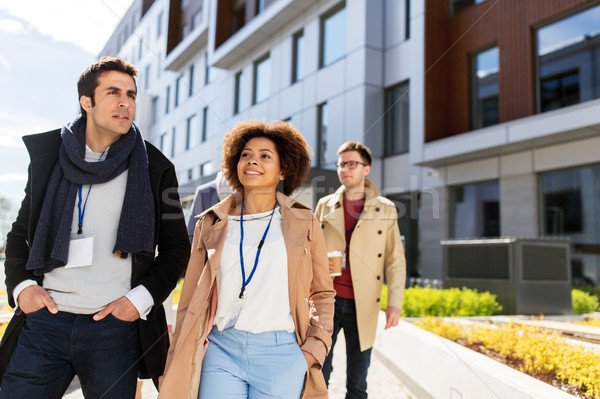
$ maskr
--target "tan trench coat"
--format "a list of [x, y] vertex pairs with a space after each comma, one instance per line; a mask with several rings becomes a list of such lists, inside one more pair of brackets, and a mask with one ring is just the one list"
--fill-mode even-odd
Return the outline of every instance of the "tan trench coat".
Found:
[[[394, 306], [401, 309], [406, 276], [406, 265], [405, 256], [397, 221], [397, 212], [394, 203], [381, 196], [372, 182], [366, 180], [364, 207], [351, 238], [349, 249], [351, 272], [356, 307], [358, 331], [361, 351], [369, 349], [374, 343], [379, 312], [381, 304], [381, 295], [384, 276], [384, 269], [388, 288], [388, 306]], [[345, 252], [346, 245], [343, 203], [344, 185], [333, 194], [325, 197], [318, 202], [315, 213], [321, 224], [325, 237], [327, 251], [338, 251]]]
[[[227, 231], [227, 216], [235, 207], [237, 198], [233, 195], [202, 214], [196, 225], [191, 255], [178, 308], [175, 334], [170, 347], [164, 375], [160, 378], [159, 399], [197, 399], [201, 369], [205, 348], [217, 305], [216, 285], [215, 279]], [[320, 369], [331, 346], [335, 293], [328, 270], [328, 262], [323, 234], [315, 217], [310, 209], [278, 192], [277, 199], [282, 209], [282, 227], [288, 259], [288, 283], [290, 307], [295, 326], [297, 340], [302, 350], [309, 352], [318, 360], [319, 366], [308, 369], [302, 398], [327, 398], [326, 386]], [[218, 220], [213, 224], [215, 214]]]

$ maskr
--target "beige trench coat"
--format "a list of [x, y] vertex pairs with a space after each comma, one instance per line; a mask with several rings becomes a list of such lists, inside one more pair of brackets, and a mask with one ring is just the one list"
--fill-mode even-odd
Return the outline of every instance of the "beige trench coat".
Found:
[[[196, 225], [191, 255], [178, 308], [175, 334], [169, 350], [165, 372], [160, 380], [159, 399], [197, 399], [201, 369], [205, 348], [217, 305], [216, 285], [215, 279], [227, 231], [228, 214], [235, 208], [237, 198], [233, 195], [202, 214]], [[288, 284], [290, 307], [295, 325], [296, 336], [301, 349], [310, 353], [318, 360], [319, 365], [308, 370], [302, 398], [327, 398], [326, 386], [320, 369], [331, 346], [335, 293], [328, 270], [328, 262], [323, 234], [315, 217], [310, 209], [278, 192], [277, 199], [282, 209], [282, 227], [288, 259]], [[213, 224], [215, 214], [218, 220]]]
[[[374, 343], [379, 312], [381, 304], [381, 295], [384, 276], [384, 269], [388, 288], [388, 306], [395, 306], [401, 310], [406, 276], [406, 264], [403, 245], [397, 222], [397, 212], [394, 203], [381, 196], [372, 182], [366, 180], [364, 208], [357, 223], [352, 235], [348, 254], [351, 267], [351, 275], [355, 299], [360, 347], [361, 351], [369, 349]], [[324, 232], [328, 252], [333, 251], [345, 252], [346, 245], [343, 203], [344, 185], [333, 194], [325, 197], [318, 202], [315, 213]]]

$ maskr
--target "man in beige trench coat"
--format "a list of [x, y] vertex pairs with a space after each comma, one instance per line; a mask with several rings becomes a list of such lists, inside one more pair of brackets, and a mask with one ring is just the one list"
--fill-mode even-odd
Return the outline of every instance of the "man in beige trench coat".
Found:
[[318, 203], [315, 213], [324, 232], [328, 252], [337, 251], [344, 253], [342, 275], [334, 278], [336, 295], [332, 349], [326, 359], [322, 369], [327, 385], [332, 369], [333, 347], [340, 329], [344, 329], [346, 345], [347, 367], [346, 398], [367, 398], [366, 381], [372, 347], [375, 339], [384, 275], [388, 286], [388, 301], [386, 313], [386, 329], [397, 325], [400, 317], [406, 274], [405, 256], [397, 221], [397, 212], [393, 203], [380, 195], [373, 183], [366, 179], [369, 173], [372, 159], [369, 148], [357, 142], [347, 142], [339, 148], [336, 166], [341, 186], [334, 194], [322, 198]]

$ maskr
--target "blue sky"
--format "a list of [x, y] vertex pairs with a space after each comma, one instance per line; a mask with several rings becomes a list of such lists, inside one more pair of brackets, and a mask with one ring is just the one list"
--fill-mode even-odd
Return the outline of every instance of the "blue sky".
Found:
[[78, 105], [76, 81], [80, 73], [94, 61], [120, 20], [131, 4], [132, 0], [0, 0], [0, 173], [0, 196], [11, 199], [14, 203], [13, 210], [15, 216], [23, 195], [29, 158], [21, 139], [23, 135], [41, 132], [60, 127], [78, 114]]

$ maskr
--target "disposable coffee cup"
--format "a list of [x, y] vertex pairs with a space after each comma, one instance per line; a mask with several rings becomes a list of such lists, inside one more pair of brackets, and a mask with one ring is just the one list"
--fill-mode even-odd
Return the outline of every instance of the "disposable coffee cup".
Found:
[[330, 273], [331, 276], [340, 276], [342, 273], [342, 253], [339, 251], [333, 251], [328, 253], [329, 260], [330, 259], [333, 263], [333, 272]]

